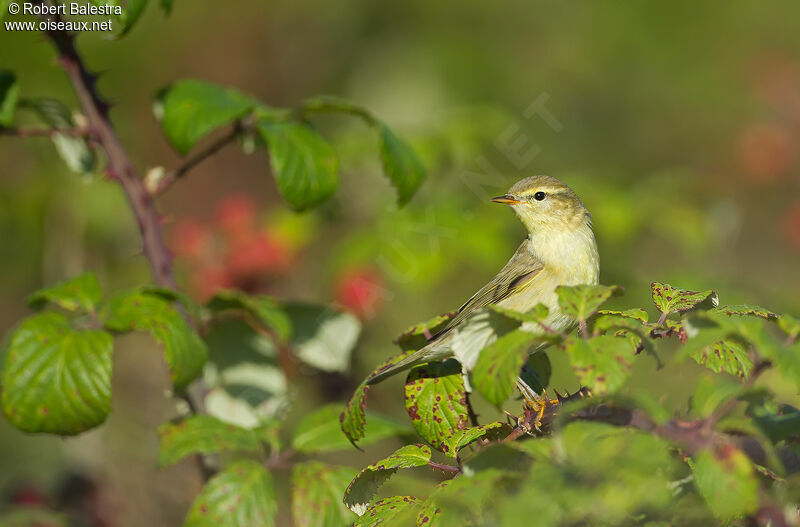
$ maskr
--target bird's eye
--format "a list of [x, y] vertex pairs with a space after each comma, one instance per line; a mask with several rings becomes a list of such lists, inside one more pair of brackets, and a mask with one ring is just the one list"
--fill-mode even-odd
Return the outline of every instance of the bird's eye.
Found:
[[538, 201], [542, 201], [545, 199], [546, 195], [546, 193], [542, 191], [539, 191], [534, 194], [534, 199]]

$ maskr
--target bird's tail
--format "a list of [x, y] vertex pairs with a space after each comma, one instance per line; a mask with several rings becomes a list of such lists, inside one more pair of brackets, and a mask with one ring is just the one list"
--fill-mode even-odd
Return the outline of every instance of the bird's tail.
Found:
[[429, 349], [423, 348], [406, 357], [394, 364], [387, 366], [368, 378], [367, 383], [369, 385], [377, 384], [390, 377], [402, 372], [410, 369], [416, 365], [431, 361], [436, 359]]

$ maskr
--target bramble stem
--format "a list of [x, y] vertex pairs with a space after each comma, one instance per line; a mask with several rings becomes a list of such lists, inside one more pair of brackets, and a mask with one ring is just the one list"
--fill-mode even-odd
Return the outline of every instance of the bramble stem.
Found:
[[432, 461], [428, 461], [428, 464], [431, 468], [440, 470], [444, 472], [450, 472], [456, 474], [461, 474], [461, 468], [457, 466], [442, 464]]

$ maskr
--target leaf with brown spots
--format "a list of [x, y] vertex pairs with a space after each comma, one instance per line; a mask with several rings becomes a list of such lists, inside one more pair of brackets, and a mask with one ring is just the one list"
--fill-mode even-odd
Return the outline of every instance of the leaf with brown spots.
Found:
[[564, 344], [573, 369], [582, 385], [589, 387], [596, 394], [613, 393], [624, 385], [631, 373], [631, 363], [635, 356], [636, 347], [630, 339], [615, 337], [608, 335], [602, 335], [586, 340], [574, 336], [570, 337]]
[[99, 425], [105, 420], [110, 410], [113, 339], [109, 333], [100, 330], [76, 329], [68, 318], [62, 313], [51, 311], [29, 317], [11, 334], [2, 379], [2, 408], [9, 421], [18, 428], [27, 432], [43, 432], [65, 435], [74, 435]]
[[614, 295], [620, 294], [623, 290], [620, 286], [584, 285], [573, 286], [558, 286], [556, 290], [559, 306], [563, 313], [576, 320], [581, 321], [585, 321], [596, 312], [601, 305]]
[[465, 387], [461, 372], [461, 365], [456, 361], [451, 359], [444, 362], [431, 363], [416, 367], [410, 372], [405, 385], [405, 405], [414, 427], [418, 434], [435, 448], [451, 456], [456, 456], [447, 441], [456, 431], [466, 428], [469, 421]]
[[159, 465], [163, 467], [173, 464], [185, 457], [197, 453], [209, 454], [227, 451], [244, 452], [262, 452], [267, 432], [266, 428], [273, 428], [269, 425], [252, 429], [245, 428], [224, 422], [214, 417], [207, 415], [195, 415], [186, 418], [176, 423], [167, 423], [160, 426], [158, 430], [159, 440]]
[[93, 273], [85, 273], [78, 276], [39, 290], [30, 295], [27, 300], [28, 305], [34, 309], [39, 309], [48, 304], [53, 304], [67, 311], [76, 312], [74, 311], [94, 312], [102, 297], [100, 285]]
[[354, 445], [360, 439], [364, 437], [366, 424], [366, 395], [370, 386], [366, 384], [370, 378], [384, 369], [398, 362], [416, 350], [408, 350], [390, 358], [376, 368], [356, 389], [354, 393], [346, 404], [344, 409], [340, 415], [340, 422], [342, 431]]
[[651, 292], [652, 298], [656, 306], [662, 314], [662, 321], [669, 314], [688, 311], [693, 309], [706, 307], [713, 308], [717, 306], [719, 302], [717, 293], [712, 290], [698, 291], [687, 290], [676, 288], [670, 285], [657, 282], [651, 282]]
[[477, 426], [455, 431], [447, 440], [448, 452], [454, 453], [453, 458], [463, 448], [478, 439], [485, 436], [490, 432], [507, 426], [504, 422], [497, 421], [483, 425]]
[[725, 522], [756, 511], [759, 505], [759, 483], [752, 463], [742, 451], [729, 444], [702, 451], [696, 456], [692, 465], [697, 488], [716, 517]]
[[185, 527], [223, 527], [258, 526], [269, 527], [274, 526], [277, 504], [272, 476], [263, 466], [252, 460], [237, 461], [209, 480], [194, 501], [184, 524]]
[[342, 501], [342, 497], [349, 483], [355, 475], [355, 471], [348, 467], [336, 466], [316, 461], [309, 461], [296, 464], [293, 469], [291, 478], [292, 496], [292, 517], [296, 526], [311, 527], [337, 527], [349, 525], [356, 519], [356, 515], [349, 510]]
[[369, 504], [382, 484], [386, 481], [401, 468], [413, 468], [427, 465], [431, 458], [431, 451], [429, 447], [417, 444], [418, 445], [407, 445], [399, 449], [388, 457], [368, 466], [359, 473], [348, 486], [344, 494], [344, 503], [351, 510], [360, 516], [364, 514]]
[[417, 498], [412, 496], [395, 496], [386, 498], [377, 501], [367, 509], [365, 513], [356, 520], [352, 527], [378, 527], [384, 525], [392, 525], [399, 515], [407, 516], [409, 509], [415, 509], [421, 501]]
[[762, 307], [753, 305], [741, 304], [737, 305], [717, 307], [714, 311], [720, 313], [730, 316], [752, 316], [762, 318], [766, 320], [776, 321], [778, 319], [778, 315]]

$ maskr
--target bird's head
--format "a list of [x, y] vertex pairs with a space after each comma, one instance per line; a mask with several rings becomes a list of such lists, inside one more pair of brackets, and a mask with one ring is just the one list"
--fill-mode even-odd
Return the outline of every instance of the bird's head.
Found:
[[581, 200], [574, 191], [561, 181], [553, 177], [542, 175], [538, 175], [522, 179], [511, 187], [506, 195], [494, 197], [491, 201], [510, 205], [523, 223], [529, 232], [557, 232], [570, 231], [585, 225], [591, 225], [591, 216]]

